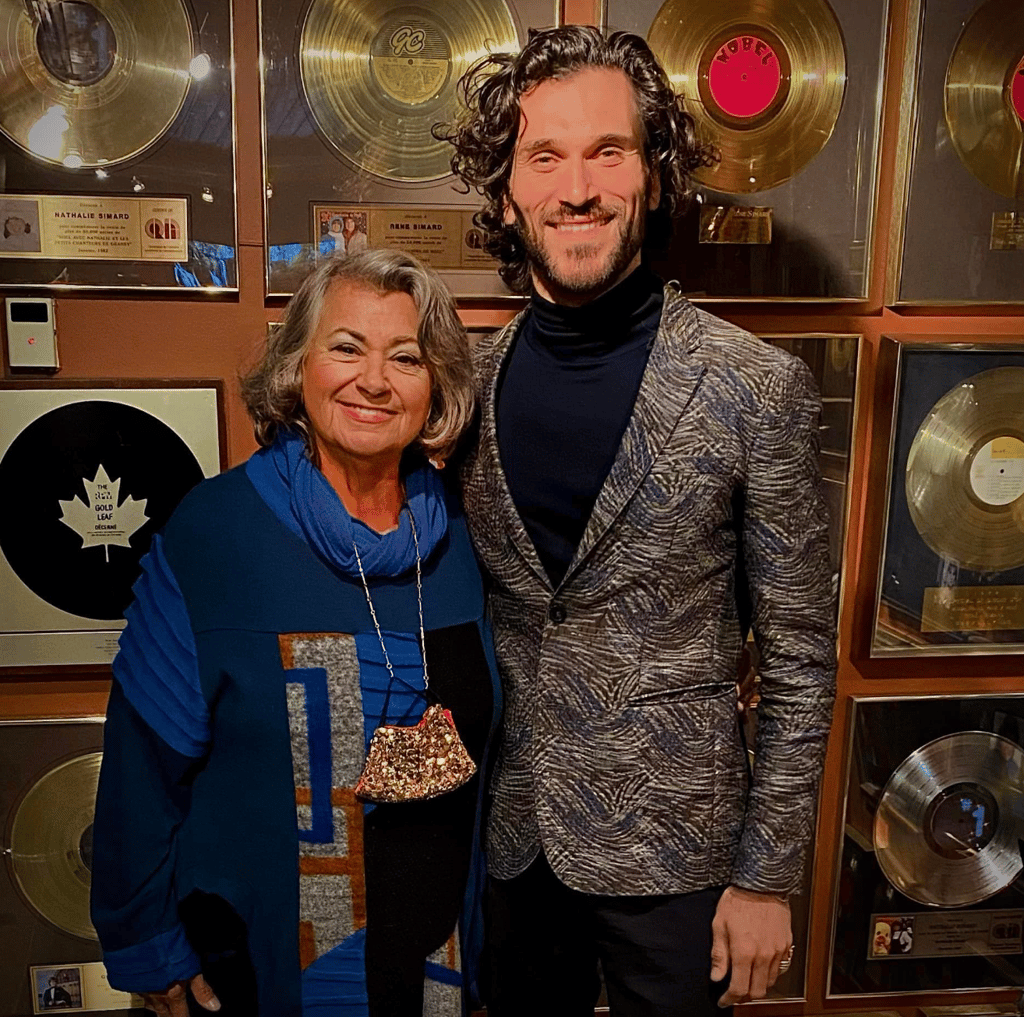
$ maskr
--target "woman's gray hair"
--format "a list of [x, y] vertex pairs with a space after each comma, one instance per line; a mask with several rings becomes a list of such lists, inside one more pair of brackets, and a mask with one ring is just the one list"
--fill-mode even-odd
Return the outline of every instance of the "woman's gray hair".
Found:
[[427, 457], [444, 459], [452, 453], [460, 436], [471, 422], [474, 410], [474, 389], [468, 341], [450, 293], [435, 272], [407, 253], [386, 249], [368, 249], [352, 255], [336, 254], [324, 261], [305, 278], [287, 304], [281, 324], [271, 329], [256, 367], [241, 379], [241, 394], [254, 424], [255, 437], [262, 447], [272, 445], [282, 427], [302, 432], [314, 462], [317, 458], [310, 424], [302, 398], [302, 371], [313, 333], [319, 322], [326, 293], [336, 280], [362, 284], [385, 294], [400, 292], [410, 294], [419, 312], [418, 338], [431, 378], [431, 405], [426, 424], [416, 443]]

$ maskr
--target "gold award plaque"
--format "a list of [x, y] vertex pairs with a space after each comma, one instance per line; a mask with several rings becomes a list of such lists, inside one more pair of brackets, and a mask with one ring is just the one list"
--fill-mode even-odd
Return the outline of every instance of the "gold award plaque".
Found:
[[700, 216], [700, 243], [770, 245], [772, 238], [773, 209], [767, 207], [761, 207], [702, 205]]
[[474, 224], [472, 210], [402, 207], [349, 206], [313, 204], [313, 228], [320, 256], [342, 253], [350, 254], [366, 248], [387, 247], [404, 251], [419, 258], [436, 270], [495, 270], [495, 261], [482, 249], [483, 235]]
[[1024, 217], [1013, 211], [998, 213], [993, 213], [990, 243], [990, 251], [1024, 251]]
[[925, 589], [922, 607], [921, 632], [997, 631], [1024, 629], [1024, 587], [1012, 586], [988, 586], [984, 587], [933, 587]]
[[0, 195], [0, 258], [45, 258], [67, 260], [121, 260], [171, 262], [188, 261], [188, 203], [186, 199], [162, 196], [150, 198], [82, 196], [78, 195], [20, 195]]

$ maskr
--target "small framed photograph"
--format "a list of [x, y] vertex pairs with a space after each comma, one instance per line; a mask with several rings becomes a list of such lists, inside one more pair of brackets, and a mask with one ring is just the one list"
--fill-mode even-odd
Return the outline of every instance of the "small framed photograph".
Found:
[[33, 1013], [37, 1014], [55, 1011], [83, 1011], [84, 1001], [82, 971], [79, 965], [69, 966], [35, 966], [30, 969], [33, 986]]
[[104, 965], [99, 961], [77, 964], [32, 966], [29, 970], [32, 987], [33, 1014], [45, 1014], [56, 1012], [104, 1012], [140, 1009], [144, 1004], [141, 996], [114, 989], [109, 985]]

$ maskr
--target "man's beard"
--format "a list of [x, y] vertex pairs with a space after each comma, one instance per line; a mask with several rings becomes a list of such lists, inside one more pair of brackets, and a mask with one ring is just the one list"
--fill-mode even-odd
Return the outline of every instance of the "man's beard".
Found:
[[602, 215], [612, 214], [618, 226], [618, 237], [610, 253], [602, 260], [595, 256], [598, 249], [595, 245], [581, 243], [566, 250], [566, 255], [571, 259], [576, 270], [563, 271], [556, 263], [517, 205], [510, 201], [516, 220], [519, 237], [526, 251], [532, 272], [542, 280], [549, 293], [565, 298], [573, 304], [581, 304], [597, 298], [617, 281], [642, 248], [645, 232], [646, 216], [643, 212], [627, 223], [623, 217], [599, 207], [587, 209], [587, 214]]

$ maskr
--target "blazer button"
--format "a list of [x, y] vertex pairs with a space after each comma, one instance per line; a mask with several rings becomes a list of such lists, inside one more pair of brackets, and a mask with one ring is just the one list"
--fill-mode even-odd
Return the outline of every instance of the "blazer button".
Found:
[[549, 619], [556, 624], [561, 624], [567, 619], [567, 612], [565, 606], [561, 603], [556, 601], [552, 601], [549, 607]]

